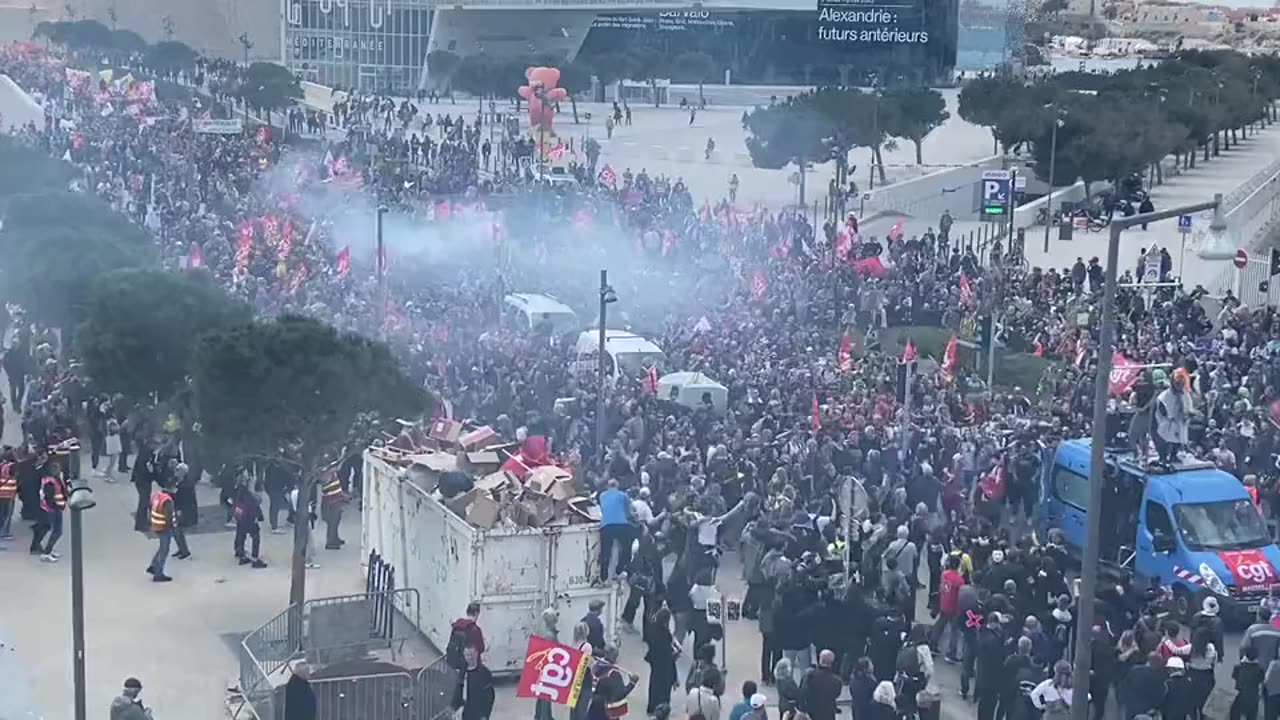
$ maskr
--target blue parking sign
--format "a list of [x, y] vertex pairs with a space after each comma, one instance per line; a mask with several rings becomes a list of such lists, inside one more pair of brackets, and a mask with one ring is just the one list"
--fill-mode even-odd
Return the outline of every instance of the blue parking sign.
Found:
[[1178, 216], [1178, 224], [1179, 232], [1185, 234], [1191, 232], [1192, 222], [1192, 216], [1188, 214], [1184, 214]]

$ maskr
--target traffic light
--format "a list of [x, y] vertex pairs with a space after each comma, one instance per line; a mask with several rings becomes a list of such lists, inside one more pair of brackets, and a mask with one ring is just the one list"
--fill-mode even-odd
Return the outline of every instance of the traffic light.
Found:
[[1280, 275], [1280, 248], [1273, 247], [1270, 251], [1269, 276], [1273, 276]]
[[983, 315], [978, 318], [977, 339], [979, 346], [985, 349], [990, 349], [993, 336], [994, 326], [992, 314]]

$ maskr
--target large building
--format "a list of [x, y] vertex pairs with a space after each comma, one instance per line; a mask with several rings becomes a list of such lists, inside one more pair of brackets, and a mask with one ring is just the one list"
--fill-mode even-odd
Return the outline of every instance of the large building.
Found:
[[[402, 92], [429, 87], [437, 80], [425, 62], [431, 51], [446, 51], [461, 57], [477, 54], [512, 57], [551, 56], [568, 60], [645, 49], [670, 57], [693, 50], [712, 56], [714, 79], [723, 83], [792, 85], [894, 79], [933, 83], [949, 80], [964, 46], [958, 0], [448, 0], [71, 0], [41, 0], [40, 19], [67, 17], [67, 12], [134, 30], [151, 42], [172, 37], [205, 52], [238, 59], [245, 55], [240, 37], [250, 40], [249, 58], [281, 61], [306, 78], [325, 85]], [[13, 18], [29, 29], [35, 19], [14, 11]]]
[[714, 65], [708, 79], [753, 84], [814, 84], [859, 80], [871, 75], [933, 83], [950, 76], [955, 64], [959, 4], [954, 0], [721, 0], [691, 3], [672, 0], [456, 0], [448, 5], [422, 0], [286, 0], [284, 35], [285, 63], [308, 79], [327, 85], [401, 91], [425, 87], [438, 79], [424, 61], [435, 50], [463, 57], [478, 54], [503, 57], [552, 56], [564, 61], [645, 49], [669, 58], [687, 51], [709, 54]]

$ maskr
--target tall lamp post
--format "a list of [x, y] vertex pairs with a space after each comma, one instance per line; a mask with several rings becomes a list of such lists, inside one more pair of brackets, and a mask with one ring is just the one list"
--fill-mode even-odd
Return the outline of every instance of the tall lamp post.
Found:
[[1051, 134], [1051, 149], [1049, 167], [1048, 190], [1046, 201], [1046, 218], [1043, 242], [1044, 253], [1049, 254], [1051, 228], [1054, 223], [1053, 204], [1054, 183], [1056, 174], [1056, 156], [1058, 129], [1063, 125], [1063, 111], [1055, 105], [1052, 105], [1054, 113], [1053, 124]]
[[600, 274], [598, 332], [597, 386], [596, 431], [596, 444], [600, 457], [600, 467], [604, 466], [606, 438], [606, 386], [607, 382], [606, 363], [607, 311], [608, 305], [617, 301], [617, 296], [607, 279], [607, 270], [601, 269]]
[[[252, 41], [249, 38], [247, 32], [242, 32], [238, 39], [239, 44], [242, 46], [244, 53], [244, 69], [246, 73], [249, 65], [249, 52], [253, 45]], [[246, 99], [244, 105], [244, 120], [247, 125], [248, 122], [248, 104]]]
[[73, 650], [73, 672], [74, 720], [87, 720], [85, 689], [84, 579], [83, 574], [83, 542], [82, 513], [96, 506], [92, 490], [85, 484], [79, 482], [70, 489], [68, 503], [70, 510], [71, 572]]
[[1091, 668], [1091, 642], [1099, 559], [1105, 454], [1107, 407], [1115, 328], [1115, 303], [1119, 246], [1122, 231], [1128, 228], [1206, 210], [1219, 210], [1223, 199], [1222, 194], [1216, 194], [1213, 201], [1155, 212], [1113, 218], [1110, 228], [1102, 306], [1102, 312], [1093, 408], [1087, 530], [1081, 574], [1074, 666], [1075, 701], [1072, 705], [1073, 720], [1089, 720], [1089, 675]]

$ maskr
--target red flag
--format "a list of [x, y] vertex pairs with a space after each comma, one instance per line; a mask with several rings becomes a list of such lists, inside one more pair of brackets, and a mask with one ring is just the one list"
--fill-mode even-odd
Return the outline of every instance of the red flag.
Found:
[[837, 353], [837, 367], [840, 372], [848, 372], [853, 369], [852, 346], [850, 332], [846, 329], [843, 334]]
[[290, 295], [296, 294], [300, 288], [302, 284], [306, 281], [308, 274], [307, 268], [305, 264], [299, 264], [289, 282], [288, 291]]
[[615, 172], [610, 165], [606, 164], [601, 169], [598, 174], [598, 179], [600, 183], [611, 187], [615, 187], [617, 178]]
[[888, 233], [888, 239], [890, 243], [895, 242], [901, 239], [903, 232], [905, 218], [899, 218], [897, 222], [892, 227]]
[[1109, 395], [1116, 396], [1121, 395], [1128, 391], [1138, 379], [1141, 374], [1141, 369], [1138, 364], [1117, 351], [1113, 355], [1112, 361], [1113, 365], [1109, 375]]
[[517, 688], [517, 697], [534, 698], [572, 707], [576, 705], [587, 673], [588, 658], [585, 653], [570, 646], [563, 645], [537, 635], [530, 635], [526, 656]]
[[662, 240], [661, 252], [662, 256], [669, 256], [674, 250], [676, 242], [675, 234], [672, 231], [668, 230], [664, 232]]
[[956, 334], [952, 334], [945, 347], [943, 361], [941, 367], [944, 374], [949, 379], [954, 377], [958, 362], [958, 347]]
[[337, 255], [335, 263], [335, 274], [337, 278], [341, 279], [346, 277], [350, 270], [350, 247], [348, 245], [341, 248]]
[[441, 201], [435, 205], [435, 219], [440, 222], [443, 222], [449, 220], [451, 213], [451, 204], [447, 201]]
[[1075, 351], [1074, 363], [1076, 367], [1082, 367], [1087, 356], [1088, 348], [1087, 338], [1085, 336], [1081, 336], [1077, 341]]
[[959, 291], [961, 304], [967, 307], [971, 307], [974, 303], [974, 295], [967, 276], [962, 271], [959, 281]]
[[768, 290], [768, 281], [763, 268], [757, 268], [754, 273], [752, 278], [751, 285], [753, 296], [758, 300], [763, 298], [766, 294]]
[[909, 363], [917, 359], [917, 352], [911, 339], [909, 337], [901, 357], [901, 363]]
[[815, 391], [812, 396], [811, 409], [811, 424], [814, 431], [817, 431], [821, 429], [821, 415], [819, 402]]
[[1044, 345], [1042, 341], [1038, 338], [1034, 341], [1034, 357], [1043, 358], [1044, 349]]
[[659, 386], [659, 380], [658, 371], [656, 365], [651, 365], [647, 368], [643, 383], [645, 391], [651, 394], [657, 394]]
[[889, 275], [889, 271], [878, 257], [871, 257], [858, 260], [853, 263], [853, 267], [856, 273], [860, 275], [867, 275], [879, 279], [883, 279]]
[[187, 256], [187, 269], [195, 269], [204, 267], [204, 261], [201, 247], [196, 241], [191, 242]]
[[573, 216], [573, 223], [576, 230], [584, 234], [590, 234], [593, 228], [593, 219], [591, 214], [585, 207], [575, 212]]
[[836, 232], [835, 239], [835, 262], [838, 264], [845, 264], [848, 260], [852, 245], [852, 238], [846, 230], [842, 229]]

